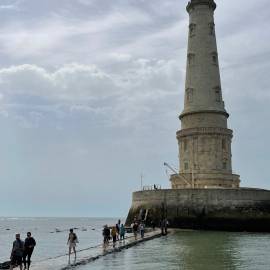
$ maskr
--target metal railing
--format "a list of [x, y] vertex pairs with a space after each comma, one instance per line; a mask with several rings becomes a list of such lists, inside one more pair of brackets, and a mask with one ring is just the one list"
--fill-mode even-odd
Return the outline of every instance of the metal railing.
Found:
[[161, 188], [162, 190], [161, 185], [149, 185], [147, 186], [143, 186], [142, 190], [144, 191], [151, 190], [161, 190]]

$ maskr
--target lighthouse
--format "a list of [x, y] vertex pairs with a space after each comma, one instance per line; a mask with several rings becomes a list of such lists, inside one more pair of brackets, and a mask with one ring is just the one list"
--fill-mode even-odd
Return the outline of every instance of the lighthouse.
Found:
[[172, 175], [170, 180], [173, 189], [190, 188], [235, 188], [239, 187], [240, 180], [238, 175], [232, 173], [232, 162], [231, 145], [233, 134], [232, 130], [228, 129], [227, 122], [229, 115], [225, 108], [225, 104], [223, 99], [219, 65], [214, 17], [214, 12], [216, 8], [216, 3], [212, 0], [191, 0], [186, 7], [189, 14], [188, 45], [187, 54], [184, 108], [180, 116], [181, 124], [181, 129], [177, 133], [177, 137], [179, 148], [179, 174]]
[[[179, 152], [179, 171], [170, 177], [171, 189], [163, 189], [149, 188], [133, 192], [132, 197], [132, 204], [126, 220], [128, 227], [135, 220], [143, 221], [147, 225], [158, 224], [163, 220], [168, 220], [171, 227], [180, 228], [214, 230], [247, 231], [270, 232], [270, 191], [256, 188], [240, 187], [240, 176], [232, 172], [232, 159], [231, 144], [233, 136], [232, 130], [228, 128], [227, 123], [229, 115], [225, 108], [221, 84], [214, 18], [214, 12], [217, 4], [212, 0], [190, 0], [187, 6], [187, 11], [189, 15], [188, 44], [187, 55], [184, 107], [179, 117], [181, 122], [181, 128], [177, 133]], [[167, 163], [163, 164], [170, 167]]]

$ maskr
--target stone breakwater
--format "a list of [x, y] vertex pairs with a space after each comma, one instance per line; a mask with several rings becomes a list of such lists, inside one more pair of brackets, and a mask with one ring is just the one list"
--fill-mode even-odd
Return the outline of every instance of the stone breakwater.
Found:
[[130, 225], [135, 218], [144, 219], [148, 225], [153, 221], [158, 225], [163, 218], [167, 218], [169, 222], [169, 226], [173, 228], [201, 229], [210, 230], [246, 231], [263, 232], [270, 232], [270, 191], [261, 189], [243, 188], [237, 189], [176, 189], [143, 191], [133, 192], [132, 204], [127, 218], [126, 225]]

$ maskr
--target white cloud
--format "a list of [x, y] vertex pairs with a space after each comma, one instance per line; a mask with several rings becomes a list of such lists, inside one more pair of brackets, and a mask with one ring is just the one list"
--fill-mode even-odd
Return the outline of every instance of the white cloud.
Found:
[[[107, 39], [106, 35], [110, 36], [110, 32], [118, 28], [118, 32], [133, 25], [142, 25], [150, 22], [150, 17], [134, 9], [129, 10], [124, 12], [117, 11], [98, 17], [94, 17], [83, 20], [79, 18], [70, 18], [55, 14], [50, 14], [49, 18], [38, 20], [34, 23], [25, 21], [16, 21], [3, 25], [0, 34], [0, 50], [12, 58], [23, 59], [26, 57], [36, 57], [41, 58], [59, 53], [62, 54], [62, 48], [68, 48], [76, 53], [80, 46], [85, 52], [88, 50], [92, 51], [97, 50], [100, 46], [104, 46], [100, 43], [103, 39]], [[80, 39], [83, 38], [87, 40], [88, 44], [80, 44]], [[74, 48], [74, 44], [79, 47]]]
[[14, 9], [18, 8], [14, 5], [0, 5], [0, 10], [2, 9], [6, 10], [4, 9]]
[[113, 60], [121, 62], [129, 62], [132, 58], [133, 57], [129, 54], [119, 53], [114, 52], [109, 55], [112, 59]]
[[[170, 95], [179, 96], [178, 86], [182, 79], [182, 73], [176, 61], [172, 60], [167, 61], [163, 60], [137, 59], [130, 62], [130, 67], [126, 69], [126, 64], [123, 63], [122, 73], [107, 72], [93, 65], [69, 64], [50, 72], [44, 68], [33, 65], [21, 65], [0, 69], [0, 93], [2, 96], [3, 107], [7, 110], [24, 111], [25, 113], [30, 111], [60, 113], [79, 113], [95, 114], [104, 117], [107, 122], [116, 125], [129, 125], [135, 120], [139, 121], [143, 115], [153, 112], [154, 107], [158, 112], [164, 108], [164, 101], [166, 97]], [[24, 123], [25, 128], [29, 126]], [[35, 123], [40, 122], [34, 119]]]
[[109, 96], [117, 92], [116, 86], [111, 77], [94, 66], [87, 66], [76, 64], [65, 65], [54, 72], [50, 72], [39, 66], [26, 64], [24, 65], [14, 66], [7, 68], [0, 69], [0, 79], [1, 93], [8, 96], [17, 95], [24, 95], [22, 94], [37, 96], [50, 99], [71, 100], [86, 100]]

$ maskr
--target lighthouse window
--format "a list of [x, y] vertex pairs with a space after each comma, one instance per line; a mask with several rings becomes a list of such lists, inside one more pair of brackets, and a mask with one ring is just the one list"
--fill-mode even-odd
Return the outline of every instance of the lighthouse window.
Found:
[[218, 58], [217, 53], [213, 52], [215, 53], [212, 53], [211, 57], [212, 55], [212, 63], [216, 65], [218, 64]]
[[212, 21], [210, 24], [209, 22], [209, 29], [210, 33], [209, 31], [210, 35], [213, 35], [214, 37], [215, 33], [215, 25]]
[[222, 150], [226, 150], [226, 140], [224, 139], [222, 139]]
[[190, 37], [193, 37], [195, 35], [196, 25], [197, 24], [192, 23], [189, 25], [190, 33]]
[[187, 94], [186, 92], [187, 100], [188, 102], [192, 102], [193, 100], [193, 94], [194, 90], [191, 88], [190, 88], [186, 90]]
[[195, 61], [195, 55], [191, 53], [189, 53], [188, 56], [188, 65], [193, 65]]
[[185, 139], [183, 143], [184, 145], [184, 151], [187, 151], [187, 141]]
[[217, 87], [214, 89], [215, 93], [215, 98], [216, 102], [221, 102], [221, 89], [218, 87]]

